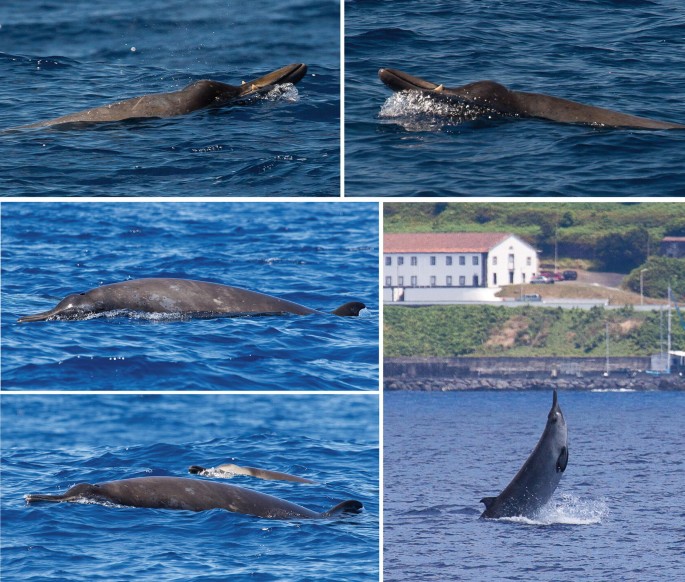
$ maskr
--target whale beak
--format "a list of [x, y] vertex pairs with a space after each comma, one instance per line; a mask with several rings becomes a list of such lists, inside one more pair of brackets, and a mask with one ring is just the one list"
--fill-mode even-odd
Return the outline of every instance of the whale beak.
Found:
[[55, 315], [55, 310], [50, 310], [45, 312], [44, 312], [33, 315], [29, 315], [21, 317], [18, 320], [19, 323], [45, 321], [51, 316]]
[[241, 96], [248, 95], [261, 90], [269, 89], [275, 85], [289, 83], [295, 84], [303, 78], [307, 71], [307, 65], [300, 63], [296, 63], [283, 67], [255, 80], [244, 83], [240, 86], [242, 90]]
[[439, 85], [427, 81], [418, 77], [413, 76], [401, 71], [393, 69], [380, 69], [378, 73], [380, 80], [386, 85], [395, 91], [410, 90], [428, 91], [441, 90], [445, 88]]

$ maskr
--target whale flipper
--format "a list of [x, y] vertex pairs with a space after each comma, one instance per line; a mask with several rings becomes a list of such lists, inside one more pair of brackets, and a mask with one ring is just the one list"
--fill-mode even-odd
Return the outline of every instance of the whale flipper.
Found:
[[568, 463], [568, 447], [563, 447], [558, 459], [556, 467], [557, 472], [564, 472]]

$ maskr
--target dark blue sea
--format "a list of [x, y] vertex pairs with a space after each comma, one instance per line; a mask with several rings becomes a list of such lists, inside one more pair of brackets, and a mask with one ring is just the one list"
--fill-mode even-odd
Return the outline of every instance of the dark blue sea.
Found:
[[[2, 394], [2, 580], [48, 581], [128, 581], [132, 580], [205, 581], [243, 580], [378, 581], [379, 495], [378, 395], [127, 395], [30, 395]], [[212, 466], [225, 462], [278, 470], [311, 478], [316, 484], [289, 483], [238, 476], [227, 482], [274, 495], [316, 510], [325, 510], [344, 499], [359, 499], [366, 509], [359, 515], [328, 520], [269, 520], [217, 510], [201, 512], [130, 508], [76, 503], [25, 505], [24, 496], [29, 493], [59, 493], [77, 482], [94, 482], [153, 475], [186, 476], [190, 464]]]
[[345, 2], [345, 191], [347, 196], [670, 196], [685, 195], [685, 131], [606, 129], [531, 119], [481, 119], [460, 123], [458, 119], [436, 115], [435, 109], [394, 94], [377, 79], [378, 68], [396, 68], [450, 88], [481, 80], [495, 80], [514, 90], [542, 93], [646, 117], [685, 124], [685, 4], [680, 0], [621, 0], [483, 1], [349, 0]]
[[648, 581], [685, 579], [685, 511], [682, 504], [685, 487], [685, 462], [682, 457], [685, 396], [683, 392], [559, 392], [559, 402], [568, 425], [569, 463], [551, 502], [537, 519], [480, 520], [482, 497], [498, 495], [517, 472], [541, 436], [552, 401], [552, 392], [542, 392], [385, 393], [384, 400], [384, 581], [460, 581], [525, 580]]
[[[187, 202], [150, 203], [4, 202], [2, 208], [2, 388], [36, 390], [378, 390], [378, 204], [336, 201], [332, 202], [197, 203]], [[358, 317], [340, 317], [326, 314], [178, 320], [137, 317], [101, 317], [89, 320], [17, 323], [18, 316], [49, 310], [69, 293], [86, 291], [100, 285], [145, 277], [175, 277], [209, 281], [255, 290], [328, 312], [348, 301], [361, 301], [368, 306]]]
[[[267, 1], [196, 0], [106, 1], [8, 0], [0, 5], [0, 190], [2, 196], [340, 196], [340, 2], [307, 0]], [[6, 133], [2, 130], [149, 93], [177, 91], [195, 80], [208, 78], [236, 86], [291, 63], [306, 63], [309, 73], [293, 89], [246, 105], [199, 111], [180, 117], [109, 123], [78, 129], [37, 129]]]

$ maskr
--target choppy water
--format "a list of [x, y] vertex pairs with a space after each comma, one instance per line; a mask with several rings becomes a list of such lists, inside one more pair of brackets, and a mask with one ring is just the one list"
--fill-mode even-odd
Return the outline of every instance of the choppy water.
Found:
[[[378, 395], [206, 395], [125, 396], [113, 395], [45, 395], [3, 394], [2, 399], [2, 580], [60, 581], [89, 580], [292, 580], [369, 581], [378, 579]], [[269, 520], [217, 510], [199, 512], [111, 507], [93, 504], [24, 504], [26, 493], [57, 493], [78, 482], [95, 482], [150, 475], [186, 476], [190, 464], [216, 465], [226, 461], [300, 474], [317, 482], [310, 485], [236, 477], [229, 483], [268, 493], [320, 511], [344, 499], [358, 499], [365, 505], [363, 514], [329, 520]]]
[[495, 80], [515, 90], [543, 93], [656, 119], [685, 123], [685, 10], [678, 0], [546, 2], [542, 10], [539, 2], [453, 1], [418, 2], [407, 0], [389, 1], [346, 1], [345, 185], [348, 196], [661, 196], [685, 194], [685, 175], [681, 170], [685, 148], [685, 131], [647, 131], [604, 129], [531, 119], [489, 119], [461, 122], [454, 116], [436, 115], [437, 106], [406, 96], [396, 96], [377, 79], [378, 68], [396, 68], [450, 88], [481, 80]]
[[277, 3], [260, 0], [245, 3], [216, 0], [139, 2], [126, 0], [113, 3], [102, 0], [61, 3], [42, 0], [11, 0], [0, 7], [0, 130], [86, 109], [144, 94], [175, 91], [198, 79], [208, 78], [236, 85], [291, 63], [303, 62], [309, 66], [307, 75], [289, 94], [260, 99], [248, 105], [198, 111], [181, 117], [105, 124], [80, 130], [44, 129], [0, 134], [0, 196], [338, 196], [340, 177], [339, 133], [340, 109], [340, 8], [335, 1], [290, 0]]
[[[61, 390], [171, 390], [194, 389], [341, 390], [378, 389], [378, 205], [348, 202], [250, 203], [6, 203], [2, 204], [2, 389]], [[145, 277], [175, 277], [210, 281], [252, 289], [327, 312], [348, 301], [363, 301], [368, 307], [358, 317], [316, 316], [284, 316], [175, 321], [127, 317], [17, 324], [17, 317], [50, 309], [68, 294], [88, 290], [103, 284]]]
[[551, 392], [386, 393], [384, 397], [384, 581], [448, 580], [614, 580], [639, 581], [684, 578], [685, 570], [682, 493], [685, 489], [685, 465], [679, 453], [683, 443], [682, 419], [685, 412], [685, 394], [678, 392], [561, 392], [558, 397], [569, 431], [569, 463], [551, 503], [537, 519], [480, 520], [482, 497], [496, 495], [509, 483], [540, 438], [552, 400]]

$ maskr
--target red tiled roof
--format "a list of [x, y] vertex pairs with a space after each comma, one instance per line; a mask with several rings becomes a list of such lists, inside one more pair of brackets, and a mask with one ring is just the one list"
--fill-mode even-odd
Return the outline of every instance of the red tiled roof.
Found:
[[384, 252], [388, 253], [413, 252], [419, 253], [424, 252], [432, 252], [441, 253], [445, 252], [460, 253], [479, 253], [488, 251], [511, 235], [510, 233], [463, 233], [456, 232], [452, 233], [384, 233]]
[[662, 242], [678, 242], [682, 243], [685, 242], [685, 237], [669, 236], [667, 236], [662, 239]]

